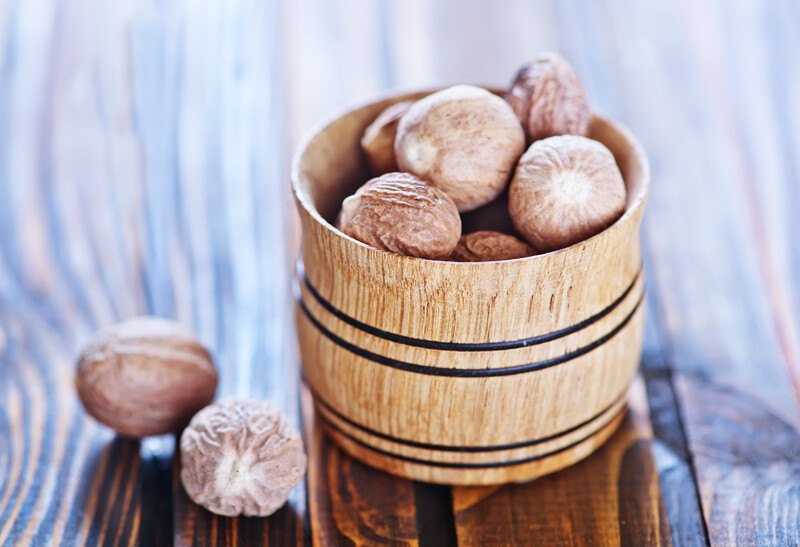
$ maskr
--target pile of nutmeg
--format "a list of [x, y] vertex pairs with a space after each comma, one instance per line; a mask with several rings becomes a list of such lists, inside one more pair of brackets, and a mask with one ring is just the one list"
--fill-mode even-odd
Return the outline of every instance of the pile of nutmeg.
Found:
[[[492, 261], [519, 258], [563, 248], [595, 235], [615, 222], [625, 212], [626, 187], [612, 153], [601, 143], [586, 137], [592, 116], [586, 93], [574, 69], [557, 53], [544, 53], [518, 71], [504, 99], [484, 89], [460, 84], [431, 94], [419, 100], [395, 103], [380, 114], [364, 132], [361, 144], [372, 173], [376, 176], [344, 200], [336, 225], [344, 233], [375, 248], [413, 257], [458, 261]], [[462, 234], [462, 214], [484, 207], [491, 210], [493, 201], [506, 198], [513, 230], [483, 230]]]

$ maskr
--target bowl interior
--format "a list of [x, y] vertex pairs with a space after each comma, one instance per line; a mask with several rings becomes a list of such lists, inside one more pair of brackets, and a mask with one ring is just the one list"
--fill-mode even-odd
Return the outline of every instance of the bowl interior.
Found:
[[[310, 214], [326, 224], [333, 226], [344, 198], [351, 194], [372, 177], [360, 145], [361, 136], [368, 125], [386, 108], [396, 102], [423, 97], [432, 91], [424, 91], [402, 95], [378, 101], [336, 117], [311, 134], [307, 141], [299, 148], [295, 158], [292, 176], [294, 190], [299, 202]], [[645, 201], [649, 177], [646, 157], [637, 140], [623, 127], [601, 116], [593, 115], [587, 136], [604, 144], [613, 154], [625, 181], [627, 193], [626, 217]], [[468, 213], [464, 220], [465, 231], [489, 228], [480, 224], [480, 214], [472, 215]], [[494, 210], [495, 218], [502, 217], [501, 211], [503, 196], [497, 201], [484, 207]]]

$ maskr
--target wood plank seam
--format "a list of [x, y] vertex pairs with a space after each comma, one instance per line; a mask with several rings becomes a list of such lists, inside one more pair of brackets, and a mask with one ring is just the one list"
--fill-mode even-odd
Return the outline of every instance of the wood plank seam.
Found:
[[[652, 311], [652, 315], [655, 320], [651, 326], [658, 333], [659, 339], [663, 347], [662, 352], [666, 367], [667, 380], [677, 410], [676, 415], [677, 433], [686, 450], [686, 461], [692, 477], [693, 494], [699, 507], [702, 507], [702, 499], [695, 460], [692, 451], [688, 449], [689, 445], [684, 420], [684, 409], [674, 384], [673, 373], [675, 362], [673, 356], [674, 352], [673, 343], [669, 334], [663, 327], [666, 321], [665, 312], [661, 304], [661, 292], [656, 276], [652, 275], [649, 281], [648, 303]], [[706, 515], [701, 510], [700, 519], [702, 525], [703, 541], [710, 546], [710, 537]], [[648, 246], [644, 244], [644, 254], [646, 263], [653, 259], [649, 254]], [[644, 239], [647, 240], [647, 231], [644, 227]]]

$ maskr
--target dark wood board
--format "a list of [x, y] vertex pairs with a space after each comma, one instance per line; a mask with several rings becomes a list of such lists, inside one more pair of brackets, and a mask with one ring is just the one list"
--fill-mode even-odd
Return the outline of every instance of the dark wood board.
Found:
[[611, 545], [623, 543], [629, 545], [672, 545], [660, 491], [659, 482], [651, 451], [652, 432], [650, 428], [643, 383], [639, 380], [633, 387], [628, 414], [620, 428], [610, 440], [594, 454], [564, 471], [544, 477], [531, 483], [481, 488], [454, 487], [453, 496], [459, 543], [465, 545], [497, 545], [509, 543], [521, 545]]
[[[0, 0], [0, 544], [456, 544], [800, 544], [800, 287], [800, 10], [796, 2], [544, 1], [531, 2], [314, 0], [205, 2]], [[289, 156], [304, 133], [326, 115], [393, 90], [466, 82], [504, 86], [518, 64], [545, 48], [560, 50], [580, 72], [596, 108], [631, 127], [652, 160], [653, 184], [643, 231], [648, 323], [638, 394], [623, 428], [599, 452], [570, 469], [529, 484], [477, 490], [426, 485], [385, 475], [349, 458], [324, 437], [301, 393], [291, 307], [291, 277], [298, 236], [288, 184]], [[190, 503], [182, 489], [171, 435], [138, 442], [122, 440], [86, 417], [75, 395], [72, 376], [76, 350], [94, 329], [142, 312], [171, 317], [190, 325], [213, 350], [221, 370], [220, 394], [271, 399], [304, 429], [310, 456], [309, 475], [282, 510], [269, 519], [221, 519]]]

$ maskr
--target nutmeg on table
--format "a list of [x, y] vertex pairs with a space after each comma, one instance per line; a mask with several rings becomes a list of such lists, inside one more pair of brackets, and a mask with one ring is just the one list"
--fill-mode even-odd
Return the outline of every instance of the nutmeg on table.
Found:
[[181, 480], [190, 498], [215, 513], [229, 516], [242, 515], [268, 516], [284, 504], [291, 490], [301, 480], [306, 468], [306, 458], [300, 435], [279, 410], [266, 402], [228, 399], [209, 406], [214, 397], [218, 381], [217, 369], [210, 353], [190, 330], [176, 322], [154, 317], [137, 317], [98, 331], [87, 341], [78, 358], [76, 380], [78, 395], [88, 413], [123, 436], [135, 438], [179, 432], [181, 428], [189, 424], [181, 437], [180, 454], [182, 463]]
[[[461, 228], [446, 203], [447, 196], [461, 214], [491, 204], [512, 182], [507, 212], [515, 229], [506, 235], [526, 240], [531, 252], [522, 255], [521, 247], [510, 253], [486, 253], [482, 260], [514, 259], [563, 248], [597, 234], [615, 222], [624, 212], [626, 198], [623, 180], [611, 152], [600, 143], [583, 137], [587, 132], [591, 113], [586, 91], [572, 67], [557, 53], [543, 53], [518, 71], [503, 99], [483, 88], [461, 84], [431, 94], [414, 102], [404, 101], [386, 108], [366, 130], [361, 142], [369, 167], [376, 176], [345, 201], [336, 226], [348, 235], [375, 248], [419, 258], [462, 261], [481, 260], [476, 254], [455, 251]], [[417, 176], [412, 185], [396, 171]], [[526, 138], [531, 147], [525, 152]]]
[[291, 491], [301, 480], [306, 470], [307, 460], [299, 432], [290, 425], [281, 411], [266, 401], [245, 401], [227, 398], [205, 408], [196, 414], [180, 438], [181, 481], [190, 499], [215, 513], [226, 516], [268, 516], [278, 510], [286, 501]]
[[210, 353], [190, 330], [176, 322], [154, 317], [137, 317], [98, 331], [86, 342], [78, 358], [76, 380], [77, 392], [87, 412], [125, 437], [138, 438], [175, 432], [187, 424], [194, 414], [213, 400], [218, 381], [217, 370]]

